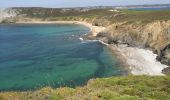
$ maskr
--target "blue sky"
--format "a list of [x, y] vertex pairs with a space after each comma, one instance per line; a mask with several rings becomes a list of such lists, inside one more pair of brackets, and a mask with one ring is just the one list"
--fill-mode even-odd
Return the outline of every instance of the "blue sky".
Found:
[[0, 3], [0, 8], [13, 7], [23, 7], [27, 6], [31, 7], [35, 6], [33, 7], [58, 7], [56, 8], [61, 7], [76, 7], [93, 6], [107, 6], [124, 5], [132, 5], [149, 4], [165, 4], [169, 3], [170, 5], [170, 0], [1, 0]]

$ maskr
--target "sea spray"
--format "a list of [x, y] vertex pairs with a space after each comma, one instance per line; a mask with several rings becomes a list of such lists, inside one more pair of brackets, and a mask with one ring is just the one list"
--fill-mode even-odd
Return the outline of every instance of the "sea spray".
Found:
[[121, 55], [126, 59], [126, 61], [130, 68], [132, 74], [137, 75], [144, 75], [142, 74], [151, 75], [165, 75], [162, 72], [163, 69], [169, 66], [164, 65], [157, 61], [156, 60], [156, 56], [158, 56], [151, 51], [152, 50], [143, 49], [135, 47], [129, 47], [125, 45], [120, 45], [116, 46], [113, 46], [117, 48], [115, 49], [118, 50]]

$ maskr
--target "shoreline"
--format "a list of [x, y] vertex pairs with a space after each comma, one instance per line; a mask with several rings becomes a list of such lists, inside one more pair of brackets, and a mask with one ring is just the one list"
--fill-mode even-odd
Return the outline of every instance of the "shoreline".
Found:
[[90, 32], [91, 32], [93, 36], [97, 36], [98, 33], [106, 29], [104, 28], [106, 27], [98, 26], [94, 26], [90, 23], [83, 21], [33, 21], [25, 22], [19, 21], [21, 22], [16, 22], [16, 24], [77, 24], [86, 26], [86, 27], [90, 28]]
[[153, 51], [146, 49], [135, 47], [130, 47], [126, 45], [120, 45], [122, 44], [117, 45], [111, 44], [113, 45], [109, 45], [109, 48], [118, 55], [119, 55], [121, 60], [126, 63], [127, 66], [128, 64], [128, 69], [129, 69], [131, 74], [136, 75], [141, 75], [158, 76], [162, 76], [166, 75], [161, 71], [169, 66], [162, 64], [158, 61], [156, 60], [157, 54], [154, 54]]
[[[156, 61], [156, 54], [153, 54], [153, 52], [149, 50], [149, 51], [146, 49], [142, 49], [134, 47], [129, 47], [123, 46], [120, 44], [117, 45], [109, 44], [106, 43], [101, 40], [96, 40], [98, 41], [102, 44], [110, 48], [113, 54], [117, 53], [116, 54], [121, 57], [118, 57], [119, 60], [123, 60], [120, 62], [126, 63], [124, 67], [128, 67], [124, 69], [129, 69], [129, 72], [134, 75], [152, 75], [150, 76], [157, 75], [164, 75], [162, 71], [163, 69], [169, 67], [165, 65], [160, 63], [161, 62]], [[18, 22], [15, 24], [78, 24], [83, 25], [89, 28], [90, 28], [90, 32], [93, 37], [97, 36], [98, 33], [103, 31], [107, 28], [99, 26], [94, 26], [90, 23], [83, 21], [30, 21], [28, 22]], [[142, 55], [140, 54], [141, 52], [148, 55]], [[144, 56], [146, 56], [149, 55], [149, 56], [147, 57], [151, 59], [148, 59]], [[157, 66], [152, 68], [153, 64], [155, 66]], [[127, 50], [124, 50], [125, 49]]]
[[110, 49], [113, 54], [117, 56], [117, 60], [118, 58], [123, 66], [124, 69], [128, 71], [128, 73], [135, 75], [141, 75], [158, 76], [162, 76], [166, 75], [161, 71], [169, 66], [162, 64], [158, 61], [156, 60], [157, 54], [154, 54], [153, 51], [146, 49], [134, 47], [128, 47], [127, 45], [119, 44], [118, 45], [114, 44], [108, 44], [100, 40], [99, 41], [100, 43], [106, 46]]

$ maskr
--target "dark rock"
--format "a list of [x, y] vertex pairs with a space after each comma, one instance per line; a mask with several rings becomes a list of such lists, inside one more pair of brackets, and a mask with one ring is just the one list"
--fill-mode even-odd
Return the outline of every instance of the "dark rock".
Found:
[[164, 48], [157, 52], [158, 55], [156, 59], [162, 63], [167, 65], [170, 66], [170, 55], [169, 57], [170, 53], [170, 44], [169, 44], [164, 47]]
[[108, 40], [108, 44], [118, 44], [118, 40], [117, 40], [113, 38], [109, 37]]
[[164, 69], [161, 71], [165, 74], [170, 75], [170, 67], [168, 67]]

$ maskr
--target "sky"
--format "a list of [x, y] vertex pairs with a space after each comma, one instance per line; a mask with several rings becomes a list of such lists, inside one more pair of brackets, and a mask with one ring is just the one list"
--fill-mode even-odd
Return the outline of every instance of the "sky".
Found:
[[151, 4], [170, 4], [170, 0], [1, 0], [0, 3], [0, 8], [15, 7], [51, 7], [55, 8], [68, 7], [79, 7], [96, 6], [111, 6], [128, 5], [134, 5]]

